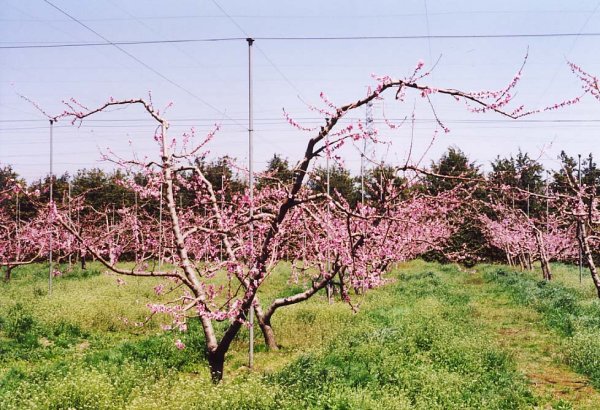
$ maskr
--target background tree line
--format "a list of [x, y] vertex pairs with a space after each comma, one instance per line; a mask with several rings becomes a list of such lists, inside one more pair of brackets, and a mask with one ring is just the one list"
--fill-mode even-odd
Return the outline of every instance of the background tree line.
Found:
[[[420, 178], [409, 182], [402, 171], [390, 164], [382, 163], [368, 168], [363, 176], [353, 174], [341, 164], [334, 164], [328, 171], [323, 165], [314, 169], [307, 184], [313, 192], [326, 193], [329, 179], [330, 194], [354, 206], [362, 200], [385, 204], [393, 186], [407, 198], [417, 193], [435, 195], [455, 188], [459, 185], [472, 188], [471, 195], [483, 203], [499, 201], [540, 221], [557, 210], [543, 198], [550, 192], [555, 194], [566, 193], [569, 189], [567, 172], [579, 179], [579, 159], [561, 152], [562, 169], [546, 170], [542, 164], [527, 153], [519, 152], [514, 156], [498, 157], [491, 162], [491, 170], [485, 174], [481, 165], [472, 160], [457, 147], [450, 147], [439, 159], [432, 161]], [[66, 205], [70, 198], [81, 198], [89, 212], [96, 211], [111, 214], [113, 219], [119, 217], [115, 209], [135, 206], [158, 218], [160, 213], [160, 202], [155, 199], [142, 199], [132, 190], [120, 183], [127, 175], [119, 170], [109, 172], [95, 168], [79, 170], [75, 175], [65, 174], [54, 176], [53, 193], [55, 201]], [[446, 254], [460, 251], [471, 256], [462, 261], [468, 264], [480, 260], [495, 261], [503, 258], [485, 239], [476, 213], [465, 207], [455, 210], [464, 222], [447, 247]], [[231, 157], [222, 157], [211, 161], [201, 158], [195, 161], [216, 190], [222, 191], [224, 200], [229, 201], [232, 195], [242, 194], [247, 186], [247, 177], [233, 167]], [[281, 155], [275, 154], [257, 180], [257, 188], [289, 184], [294, 178], [293, 166]], [[9, 164], [0, 169], [0, 192], [15, 180], [30, 190], [39, 190], [39, 201], [49, 201], [49, 176], [44, 177], [27, 184]], [[0, 199], [0, 206], [14, 218], [26, 221], [36, 216], [37, 209], [26, 195], [17, 195], [12, 198]], [[581, 179], [583, 185], [595, 187], [597, 197], [600, 193], [600, 171], [591, 153], [581, 158]], [[194, 207], [195, 195], [184, 188], [179, 191], [177, 200], [186, 207]], [[446, 256], [438, 251], [426, 256], [431, 259], [446, 260]], [[136, 182], [143, 184], [146, 177], [141, 173], [132, 176]], [[476, 211], [493, 215], [494, 211], [486, 206]], [[506, 189], [512, 189], [522, 195], [508, 194]]]

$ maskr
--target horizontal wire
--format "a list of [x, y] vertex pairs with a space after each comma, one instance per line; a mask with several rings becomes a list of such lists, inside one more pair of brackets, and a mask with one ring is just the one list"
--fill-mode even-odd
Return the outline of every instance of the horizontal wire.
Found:
[[[595, 37], [600, 36], [600, 32], [588, 32], [586, 33], [534, 33], [476, 34], [454, 35], [415, 35], [393, 36], [267, 36], [253, 37], [254, 40], [265, 41], [349, 41], [372, 40], [409, 40], [432, 39], [478, 39], [501, 38], [544, 38], [567, 37]], [[86, 47], [133, 45], [168, 44], [187, 43], [218, 42], [246, 41], [247, 37], [221, 37], [219, 38], [179, 39], [165, 40], [110, 41], [110, 43], [102, 42], [56, 43], [50, 44], [46, 43], [1, 45], [0, 49], [34, 49], [53, 48]]]

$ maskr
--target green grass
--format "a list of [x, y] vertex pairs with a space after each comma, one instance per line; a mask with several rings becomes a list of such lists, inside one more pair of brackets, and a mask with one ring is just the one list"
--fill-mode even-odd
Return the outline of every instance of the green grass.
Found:
[[[321, 293], [306, 303], [279, 310], [272, 320], [282, 350], [268, 353], [258, 335], [254, 371], [247, 368], [248, 329], [241, 330], [227, 357], [224, 381], [216, 387], [211, 383], [203, 353], [203, 337], [197, 322], [191, 321], [187, 333], [162, 332], [160, 325], [169, 319], [158, 316], [142, 327], [128, 325], [123, 321], [144, 321], [148, 313], [146, 303], [167, 300], [153, 294], [157, 279], [125, 278], [126, 286], [117, 286], [116, 278], [94, 263], [87, 272], [75, 270], [55, 279], [52, 296], [47, 294], [47, 270], [41, 265], [16, 268], [13, 282], [0, 285], [0, 407], [8, 409], [105, 409], [204, 409], [271, 409], [291, 408], [367, 409], [532, 408], [550, 403], [539, 398], [516, 363], [513, 353], [500, 345], [494, 329], [480, 319], [475, 292], [464, 284], [473, 278], [453, 265], [442, 265], [417, 261], [399, 266], [389, 275], [390, 284], [353, 300], [361, 307], [355, 315], [347, 305], [337, 301], [331, 306]], [[540, 286], [534, 278], [514, 273], [498, 276], [498, 267], [484, 266], [486, 282], [481, 285], [498, 295], [509, 294], [513, 304], [537, 310], [547, 326], [576, 347], [566, 356], [571, 367], [594, 378], [593, 372], [600, 367], [588, 359], [597, 347], [595, 306], [587, 293], [565, 283]], [[281, 264], [260, 296], [264, 302], [292, 293], [299, 285], [288, 283], [289, 265]], [[571, 408], [568, 400], [551, 399], [553, 408]], [[176, 349], [173, 340], [180, 337], [187, 347], [182, 351]]]
[[521, 305], [529, 306], [539, 312], [544, 324], [557, 333], [563, 346], [563, 361], [578, 372], [587, 376], [596, 388], [600, 388], [600, 319], [600, 302], [596, 297], [595, 291], [588, 276], [580, 285], [578, 273], [575, 268], [558, 264], [554, 266], [555, 280], [546, 282], [531, 274], [500, 267], [484, 266], [486, 280], [499, 285], [497, 291], [510, 295], [513, 301]]
[[284, 389], [283, 398], [302, 408], [419, 408], [423, 409], [450, 408], [525, 408], [533, 405], [535, 401], [524, 380], [517, 372], [512, 359], [503, 351], [489, 346], [488, 335], [470, 317], [469, 297], [437, 269], [417, 270], [416, 274], [403, 274], [397, 283], [378, 293], [369, 303], [356, 325], [344, 330], [341, 335], [320, 351], [304, 355], [282, 370], [266, 378], [269, 382]]

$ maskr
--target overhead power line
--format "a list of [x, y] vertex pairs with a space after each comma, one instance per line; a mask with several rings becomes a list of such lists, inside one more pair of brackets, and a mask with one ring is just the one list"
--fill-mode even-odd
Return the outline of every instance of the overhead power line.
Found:
[[235, 123], [240, 126], [244, 127], [242, 124], [232, 119], [225, 113], [188, 89], [172, 80], [140, 59], [123, 48], [118, 44], [110, 40], [84, 23], [79, 20], [68, 13], [48, 0], [42, 0], [46, 3], [58, 11], [83, 27], [105, 41], [104, 45], [109, 45], [113, 46], [126, 55], [167, 82], [183, 91], [190, 96], [201, 102], [201, 103], [227, 118], [231, 119]]
[[[297, 92], [300, 97], [302, 96], [302, 92], [298, 88], [281, 70], [265, 52], [256, 44], [256, 49], [262, 54], [265, 59], [275, 70], [284, 80], [289, 85]], [[224, 15], [227, 18], [248, 38], [252, 38], [253, 40], [257, 40], [257, 38], [253, 37], [246, 32], [242, 26], [230, 15], [227, 12], [216, 0], [212, 0], [213, 3]]]
[[13, 43], [13, 45], [4, 46], [0, 46], [1, 49], [19, 49], [42, 48], [57, 48], [80, 47], [112, 46], [131, 45], [156, 44], [181, 43], [200, 42], [215, 42], [245, 40], [245, 38], [239, 37], [227, 37], [225, 38], [214, 38], [192, 39], [159, 40], [133, 41], [121, 41], [99, 42], [73, 42], [69, 43], [49, 42], [41, 42], [24, 44], [22, 43]]
[[[453, 123], [513, 123], [517, 124], [528, 123], [599, 123], [600, 119], [589, 118], [575, 119], [531, 119], [521, 118], [517, 120], [508, 119], [444, 119], [444, 122]], [[99, 123], [140, 122], [154, 123], [152, 119], [144, 118], [143, 117], [127, 119], [117, 118], [113, 119], [99, 118], [86, 121], [87, 124]], [[199, 121], [206, 122], [211, 125], [218, 121], [223, 122], [226, 121], [205, 117], [188, 117], [184, 118], [170, 118], [170, 121], [175, 124], [180, 121], [194, 122]], [[0, 123], [47, 123], [46, 119], [0, 119]], [[265, 121], [281, 123], [287, 123], [286, 119], [282, 117], [265, 117], [261, 118], [255, 118], [255, 121]], [[315, 116], [313, 117], [298, 117], [294, 119], [301, 122], [309, 121], [319, 123], [323, 121], [322, 117]], [[414, 122], [432, 122], [437, 123], [437, 118], [417, 118]], [[352, 121], [363, 119], [360, 117], [346, 116], [343, 120]], [[397, 118], [386, 118], [390, 121], [400, 121], [404, 119], [399, 117]], [[246, 118], [234, 118], [228, 120], [242, 121]], [[88, 127], [93, 128], [93, 125], [82, 125], [82, 127]], [[131, 125], [127, 124], [122, 126], [124, 127]], [[40, 127], [45, 129], [46, 127]]]
[[[358, 41], [381, 40], [411, 40], [434, 39], [482, 39], [505, 38], [546, 38], [569, 37], [596, 37], [600, 36], [600, 32], [593, 32], [579, 33], [572, 32], [568, 33], [542, 33], [488, 34], [444, 35], [414, 35], [392, 36], [289, 36], [267, 37], [253, 37], [254, 40], [267, 41]], [[32, 49], [55, 48], [111, 46], [144, 45], [158, 44], [181, 43], [221, 42], [240, 41], [246, 41], [246, 37], [222, 37], [218, 38], [196, 38], [161, 40], [143, 40], [121, 41], [93, 42], [46, 43], [40, 42], [28, 44], [17, 43], [13, 43], [9, 45], [1, 45], [0, 49]]]

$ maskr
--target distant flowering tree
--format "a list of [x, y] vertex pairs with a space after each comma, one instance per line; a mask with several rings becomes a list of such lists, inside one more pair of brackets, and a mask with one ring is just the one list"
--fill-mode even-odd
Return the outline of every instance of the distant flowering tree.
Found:
[[[10, 214], [6, 209], [0, 209], [0, 267], [5, 267], [4, 281], [10, 281], [13, 268], [40, 261], [46, 258], [50, 249], [50, 243], [57, 254], [66, 254], [71, 253], [72, 236], [54, 223], [54, 214], [53, 205], [46, 205], [38, 210], [37, 215], [30, 219], [23, 220]], [[6, 198], [13, 199], [8, 193], [33, 196], [40, 195], [36, 192], [28, 193], [22, 189], [20, 185], [15, 184], [10, 192], [5, 192]]]
[[568, 191], [564, 194], [560, 195], [559, 199], [563, 206], [562, 216], [571, 222], [572, 228], [585, 264], [588, 268], [593, 282], [597, 290], [598, 296], [600, 299], [600, 276], [594, 254], [600, 247], [600, 199], [597, 193], [597, 187], [593, 184], [589, 185], [582, 183], [580, 184], [578, 180], [574, 175], [573, 169], [567, 163], [563, 164], [568, 186]]
[[479, 219], [482, 225], [482, 230], [489, 244], [501, 250], [505, 253], [509, 265], [513, 266], [518, 264], [523, 268], [532, 269], [533, 261], [540, 261], [544, 279], [551, 280], [552, 276], [549, 262], [553, 260], [560, 261], [572, 261], [576, 253], [576, 244], [574, 240], [574, 227], [566, 221], [558, 210], [546, 216], [542, 219], [531, 216], [521, 210], [501, 202], [492, 204], [487, 204], [492, 210], [495, 216], [491, 217], [484, 213], [479, 214]]
[[[225, 356], [241, 327], [248, 324], [248, 312], [254, 308], [268, 347], [277, 348], [270, 319], [278, 308], [307, 299], [330, 281], [338, 280], [343, 300], [351, 301], [351, 290], [361, 293], [384, 282], [383, 272], [394, 260], [403, 260], [442, 243], [452, 229], [444, 220], [444, 208], [452, 208], [452, 199], [437, 209], [430, 204], [443, 201], [439, 198], [415, 198], [404, 202], [389, 200], [389, 207], [362, 205], [352, 208], [333, 193], [315, 193], [305, 187], [316, 158], [324, 156], [336, 160], [338, 149], [348, 142], [366, 139], [378, 142], [378, 132], [368, 132], [361, 120], [341, 127], [339, 122], [349, 113], [391, 92], [400, 103], [412, 92], [431, 102], [434, 95], [451, 97], [476, 113], [491, 111], [513, 118], [529, 114], [522, 106], [508, 109], [521, 74], [521, 69], [507, 87], [496, 91], [465, 92], [449, 88], [436, 88], [420, 83], [428, 74], [420, 61], [411, 75], [403, 79], [375, 77], [376, 85], [365, 97], [340, 107], [321, 93], [322, 107], [311, 108], [324, 116], [323, 125], [312, 130], [301, 126], [286, 113], [286, 117], [293, 126], [311, 133], [303, 155], [292, 170], [292, 180], [266, 185], [252, 195], [247, 191], [227, 197], [223, 188], [210, 182], [197, 160], [206, 156], [207, 148], [217, 129], [202, 138], [189, 132], [177, 139], [168, 134], [169, 122], [150, 102], [142, 99], [110, 100], [98, 108], [88, 109], [74, 100], [67, 102], [67, 109], [55, 119], [70, 118], [75, 123], [107, 109], [132, 105], [141, 107], [158, 125], [154, 138], [159, 151], [159, 162], [111, 158], [122, 167], [144, 174], [144, 183], [126, 179], [122, 182], [140, 195], [164, 200], [166, 214], [163, 221], [138, 222], [142, 216], [132, 215], [133, 209], [122, 209], [121, 223], [110, 236], [114, 238], [118, 231], [119, 240], [136, 249], [146, 245], [148, 254], [156, 254], [157, 248], [168, 249], [172, 265], [161, 267], [138, 258], [132, 266], [126, 268], [117, 263], [124, 252], [112, 242], [107, 257], [98, 235], [91, 236], [89, 231], [80, 232], [63, 212], [56, 212], [55, 220], [95, 257], [117, 274], [168, 278], [183, 289], [183, 295], [171, 304], [151, 305], [152, 312], [172, 314], [176, 327], [184, 330], [187, 317], [196, 317], [200, 322], [205, 336], [206, 352], [213, 380], [222, 379]], [[279, 261], [290, 254], [295, 261], [294, 275], [308, 284], [305, 290], [287, 298], [276, 299], [264, 310], [258, 293]], [[153, 226], [157, 245], [145, 234], [146, 241], [131, 239], [141, 234], [133, 226]], [[184, 190], [195, 195], [183, 206], [177, 201], [178, 193]], [[220, 322], [225, 325], [221, 333], [214, 325]], [[450, 131], [438, 120], [445, 132]], [[164, 229], [164, 236], [155, 231]], [[178, 340], [175, 346], [184, 348]]]
[[[599, 299], [600, 297], [600, 275], [594, 255], [600, 248], [600, 201], [597, 182], [593, 177], [589, 183], [580, 183], [575, 176], [574, 170], [568, 162], [564, 160], [563, 165], [567, 181], [568, 195], [562, 198], [566, 206], [566, 214], [570, 216], [576, 227], [577, 240], [585, 263], [588, 267], [593, 282], [596, 288]], [[591, 94], [596, 100], [600, 101], [600, 81], [598, 77], [589, 73], [576, 64], [568, 63], [571, 69], [581, 82], [584, 92]], [[592, 161], [590, 157], [590, 167]]]
[[[12, 216], [7, 207], [2, 207], [0, 210], [0, 267], [5, 267], [4, 281], [9, 281], [14, 267], [35, 262], [40, 255], [42, 251], [37, 239], [33, 240], [29, 234], [31, 230], [29, 226], [26, 228], [18, 218], [18, 214]], [[21, 185], [12, 178], [8, 178], [0, 189], [0, 203], [8, 202], [12, 202], [14, 197], [22, 190]]]
[[12, 270], [16, 267], [32, 263], [38, 260], [42, 255], [44, 251], [44, 246], [39, 242], [40, 236], [38, 231], [32, 236], [34, 224], [28, 223], [22, 225], [11, 216], [4, 210], [0, 210], [0, 266], [5, 268], [4, 280], [8, 282], [11, 278]]

